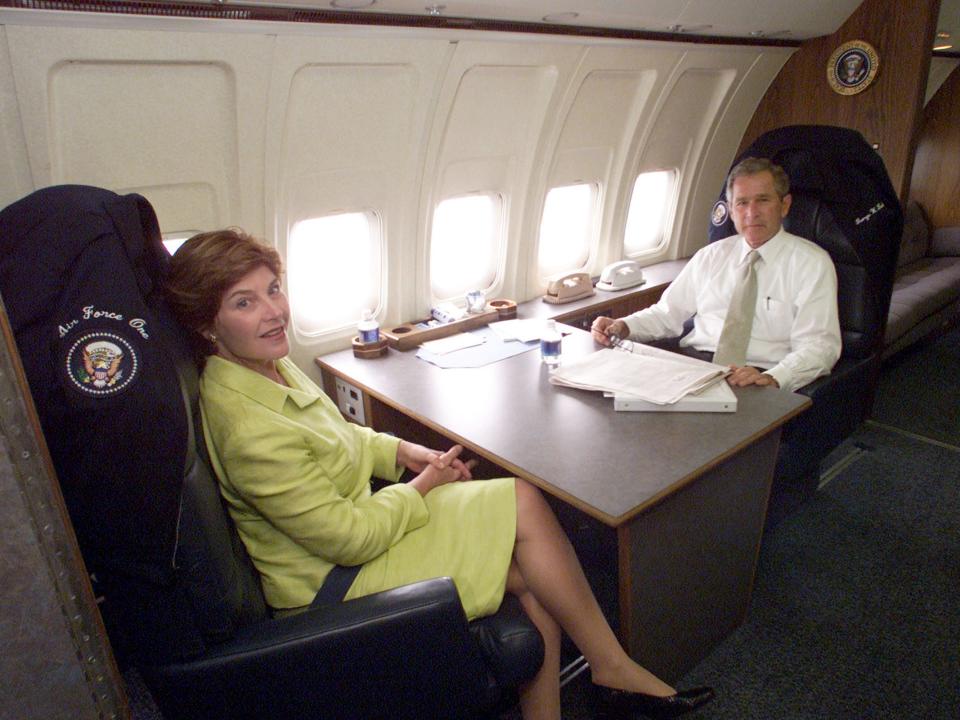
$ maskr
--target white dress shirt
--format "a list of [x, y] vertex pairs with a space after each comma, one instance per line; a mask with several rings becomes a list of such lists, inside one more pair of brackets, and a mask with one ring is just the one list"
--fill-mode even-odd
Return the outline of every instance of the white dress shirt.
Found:
[[[840, 356], [841, 344], [837, 305], [837, 284], [835, 267], [828, 253], [814, 243], [786, 232], [782, 227], [777, 234], [758, 248], [760, 259], [756, 265], [758, 287], [756, 312], [747, 353], [747, 365], [763, 368], [783, 389], [794, 390], [829, 372]], [[632, 339], [642, 341], [680, 336], [685, 320], [694, 317], [694, 329], [681, 340], [681, 345], [704, 351], [715, 351], [736, 281], [737, 271], [751, 249], [739, 234], [707, 245], [696, 253], [665, 292], [657, 304], [624, 318]]]

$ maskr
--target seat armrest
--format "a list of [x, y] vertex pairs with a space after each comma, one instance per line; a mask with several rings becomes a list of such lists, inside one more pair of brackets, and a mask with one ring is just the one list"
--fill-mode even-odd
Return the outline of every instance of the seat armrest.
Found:
[[485, 690], [486, 671], [476, 643], [472, 640], [456, 588], [450, 578], [437, 578], [287, 617], [264, 621], [243, 628], [230, 641], [211, 647], [205, 654], [191, 661], [140, 669], [165, 718], [261, 718], [267, 716], [295, 720], [430, 717], [458, 718], [476, 716]]
[[800, 388], [796, 392], [807, 396], [816, 402], [817, 398], [840, 394], [847, 395], [851, 392], [855, 392], [862, 383], [870, 381], [869, 374], [878, 370], [879, 356], [873, 353], [864, 358], [841, 357], [829, 373], [817, 378], [807, 385]]
[[496, 614], [473, 621], [470, 625], [470, 631], [478, 643], [497, 685], [501, 687], [520, 687], [533, 678], [543, 664], [544, 654], [544, 645], [542, 636], [526, 615], [517, 596], [506, 594], [500, 608]]

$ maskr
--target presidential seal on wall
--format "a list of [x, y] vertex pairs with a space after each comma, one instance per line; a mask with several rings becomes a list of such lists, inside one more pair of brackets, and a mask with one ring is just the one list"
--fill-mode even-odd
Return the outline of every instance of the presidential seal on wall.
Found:
[[854, 40], [843, 44], [834, 51], [827, 64], [827, 76], [828, 82], [834, 91], [843, 95], [851, 95], [859, 93], [866, 89], [875, 79], [879, 65], [879, 58], [874, 48], [870, 44], [860, 40]]

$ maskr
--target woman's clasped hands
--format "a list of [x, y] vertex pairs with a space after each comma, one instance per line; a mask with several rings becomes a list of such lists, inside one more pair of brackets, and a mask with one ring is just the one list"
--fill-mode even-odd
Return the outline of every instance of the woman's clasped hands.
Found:
[[397, 452], [397, 463], [419, 474], [408, 483], [424, 496], [431, 490], [447, 483], [472, 479], [471, 471], [476, 465], [476, 460], [463, 461], [459, 457], [463, 449], [461, 445], [454, 445], [445, 452], [430, 449], [421, 445], [401, 440]]

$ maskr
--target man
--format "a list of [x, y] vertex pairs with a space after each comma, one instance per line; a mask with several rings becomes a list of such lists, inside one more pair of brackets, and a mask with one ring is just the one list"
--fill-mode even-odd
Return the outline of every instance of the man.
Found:
[[643, 341], [681, 336], [685, 320], [694, 317], [694, 329], [679, 342], [681, 346], [711, 353], [716, 351], [739, 276], [746, 271], [747, 254], [754, 249], [759, 256], [754, 265], [756, 276], [756, 303], [744, 363], [732, 364], [728, 382], [733, 386], [770, 385], [794, 391], [830, 371], [840, 355], [841, 345], [837, 306], [837, 284], [835, 268], [828, 253], [814, 243], [786, 232], [781, 225], [790, 208], [789, 181], [783, 169], [766, 159], [748, 158], [732, 168], [727, 180], [726, 199], [738, 234], [710, 244], [696, 252], [656, 305], [619, 320], [600, 316], [591, 327], [596, 342], [608, 347], [613, 336]]

